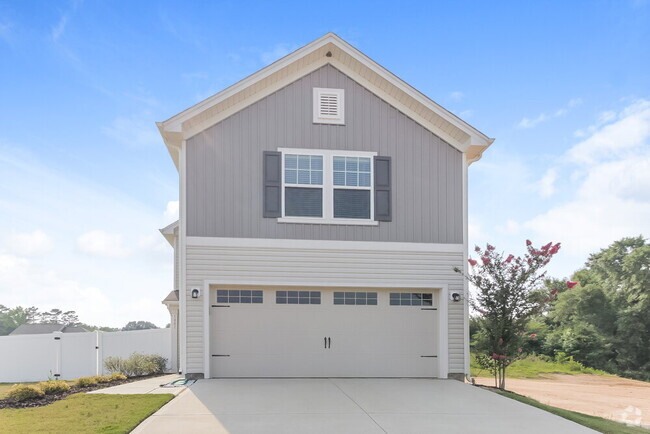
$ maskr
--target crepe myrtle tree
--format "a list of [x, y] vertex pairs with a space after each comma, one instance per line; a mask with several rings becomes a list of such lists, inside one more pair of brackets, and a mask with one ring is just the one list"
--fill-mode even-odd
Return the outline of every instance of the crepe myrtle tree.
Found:
[[495, 377], [495, 387], [505, 389], [506, 368], [522, 354], [521, 344], [525, 338], [536, 338], [525, 331], [531, 316], [541, 312], [544, 305], [551, 301], [552, 297], [547, 290], [542, 289], [542, 283], [546, 273], [541, 271], [560, 249], [560, 244], [549, 243], [540, 248], [535, 248], [530, 240], [526, 240], [527, 252], [522, 256], [507, 255], [497, 252], [494, 246], [487, 244], [485, 250], [476, 245], [475, 250], [479, 260], [469, 257], [470, 273], [466, 274], [458, 268], [453, 269], [463, 275], [475, 287], [475, 294], [470, 299], [470, 305], [479, 316], [480, 332], [484, 341], [483, 350], [476, 357], [477, 362]]

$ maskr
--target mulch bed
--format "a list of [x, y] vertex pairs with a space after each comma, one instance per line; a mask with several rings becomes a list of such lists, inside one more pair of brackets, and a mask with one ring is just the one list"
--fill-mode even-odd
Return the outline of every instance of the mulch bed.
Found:
[[77, 393], [82, 393], [115, 386], [132, 382], [161, 376], [166, 374], [161, 375], [153, 375], [137, 377], [132, 377], [125, 380], [119, 380], [108, 383], [104, 383], [82, 388], [71, 385], [71, 389], [69, 391], [55, 395], [46, 395], [43, 397], [38, 399], [28, 400], [21, 402], [16, 402], [7, 398], [3, 399], [0, 399], [0, 409], [11, 409], [30, 408], [44, 406], [65, 398], [70, 395]]

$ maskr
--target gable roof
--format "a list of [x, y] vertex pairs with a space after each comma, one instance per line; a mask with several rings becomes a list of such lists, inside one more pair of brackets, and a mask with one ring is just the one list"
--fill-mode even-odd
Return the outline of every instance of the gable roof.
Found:
[[387, 102], [465, 154], [469, 163], [477, 161], [494, 140], [484, 134], [418, 91], [333, 33], [327, 34], [229, 87], [163, 122], [156, 123], [177, 169], [179, 165], [181, 143], [235, 113], [328, 63], [332, 65]]
[[86, 332], [85, 328], [74, 326], [67, 326], [63, 324], [53, 323], [45, 323], [41, 324], [23, 324], [18, 327], [8, 335], [22, 335], [43, 334], [47, 334], [55, 332], [71, 333], [82, 332]]

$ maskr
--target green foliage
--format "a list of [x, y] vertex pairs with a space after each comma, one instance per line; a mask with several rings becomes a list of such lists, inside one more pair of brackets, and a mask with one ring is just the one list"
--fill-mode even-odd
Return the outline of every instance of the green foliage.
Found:
[[[606, 372], [587, 367], [573, 359], [573, 357], [560, 353], [554, 358], [544, 355], [529, 355], [519, 360], [512, 362], [508, 368], [508, 378], [539, 378], [546, 374], [567, 374], [571, 375], [578, 374], [609, 375]], [[490, 360], [480, 360], [484, 356], [480, 354], [472, 354], [470, 360], [471, 375], [477, 377], [492, 375], [489, 364]]]
[[59, 380], [52, 380], [50, 381], [42, 382], [37, 385], [46, 395], [56, 395], [64, 393], [70, 391], [71, 387], [67, 382]]
[[109, 357], [105, 359], [104, 365], [107, 370], [112, 373], [121, 373], [129, 377], [134, 377], [164, 373], [167, 361], [167, 359], [161, 356], [153, 354], [148, 354], [133, 353], [126, 360], [119, 357]]
[[158, 327], [154, 324], [148, 321], [131, 321], [125, 325], [122, 329], [122, 331], [140, 330], [151, 329], [158, 329]]
[[40, 398], [44, 396], [44, 393], [41, 388], [35, 385], [31, 385], [17, 384], [11, 388], [7, 394], [7, 398], [17, 402], [21, 402]]
[[560, 351], [572, 356], [577, 360], [589, 366], [638, 379], [650, 380], [650, 244], [640, 236], [635, 238], [625, 238], [590, 256], [585, 268], [575, 273], [572, 279], [580, 282], [580, 286], [559, 293], [556, 301], [548, 312], [547, 321], [550, 331], [544, 343], [543, 351], [550, 355]]
[[111, 382], [111, 378], [110, 376], [106, 376], [98, 375], [93, 377], [99, 385], [100, 384], [107, 383]]
[[89, 387], [96, 386], [98, 383], [95, 377], [80, 377], [74, 381], [74, 385], [77, 387], [81, 388], [85, 388]]
[[174, 395], [168, 394], [123, 395], [94, 394], [78, 393], [46, 406], [34, 408], [0, 410], [0, 431], [11, 433], [95, 433], [99, 432], [112, 433], [125, 433], [130, 432], [142, 421], [172, 399]]

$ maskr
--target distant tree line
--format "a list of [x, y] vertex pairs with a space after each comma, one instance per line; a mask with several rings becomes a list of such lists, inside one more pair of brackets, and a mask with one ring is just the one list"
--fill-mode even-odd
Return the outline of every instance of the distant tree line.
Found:
[[147, 321], [131, 321], [121, 328], [106, 327], [90, 325], [79, 322], [79, 318], [75, 311], [65, 311], [58, 309], [52, 309], [48, 311], [41, 311], [36, 307], [23, 307], [19, 306], [10, 308], [0, 304], [0, 336], [8, 335], [19, 326], [23, 324], [35, 324], [54, 323], [72, 326], [78, 326], [90, 331], [100, 330], [109, 332], [114, 331], [127, 331], [132, 330], [155, 329], [159, 328], [154, 323]]
[[[650, 243], [640, 236], [631, 238], [625, 238], [590, 256], [584, 267], [573, 274], [570, 280], [580, 283], [569, 289], [566, 279], [548, 279], [544, 282], [546, 292], [551, 298], [544, 309], [532, 319], [527, 328], [521, 351], [526, 354], [536, 353], [552, 357], [564, 353], [587, 366], [623, 376], [650, 381]], [[470, 329], [473, 350], [478, 353], [484, 352], [486, 343], [481, 335], [481, 317], [472, 317]]]

